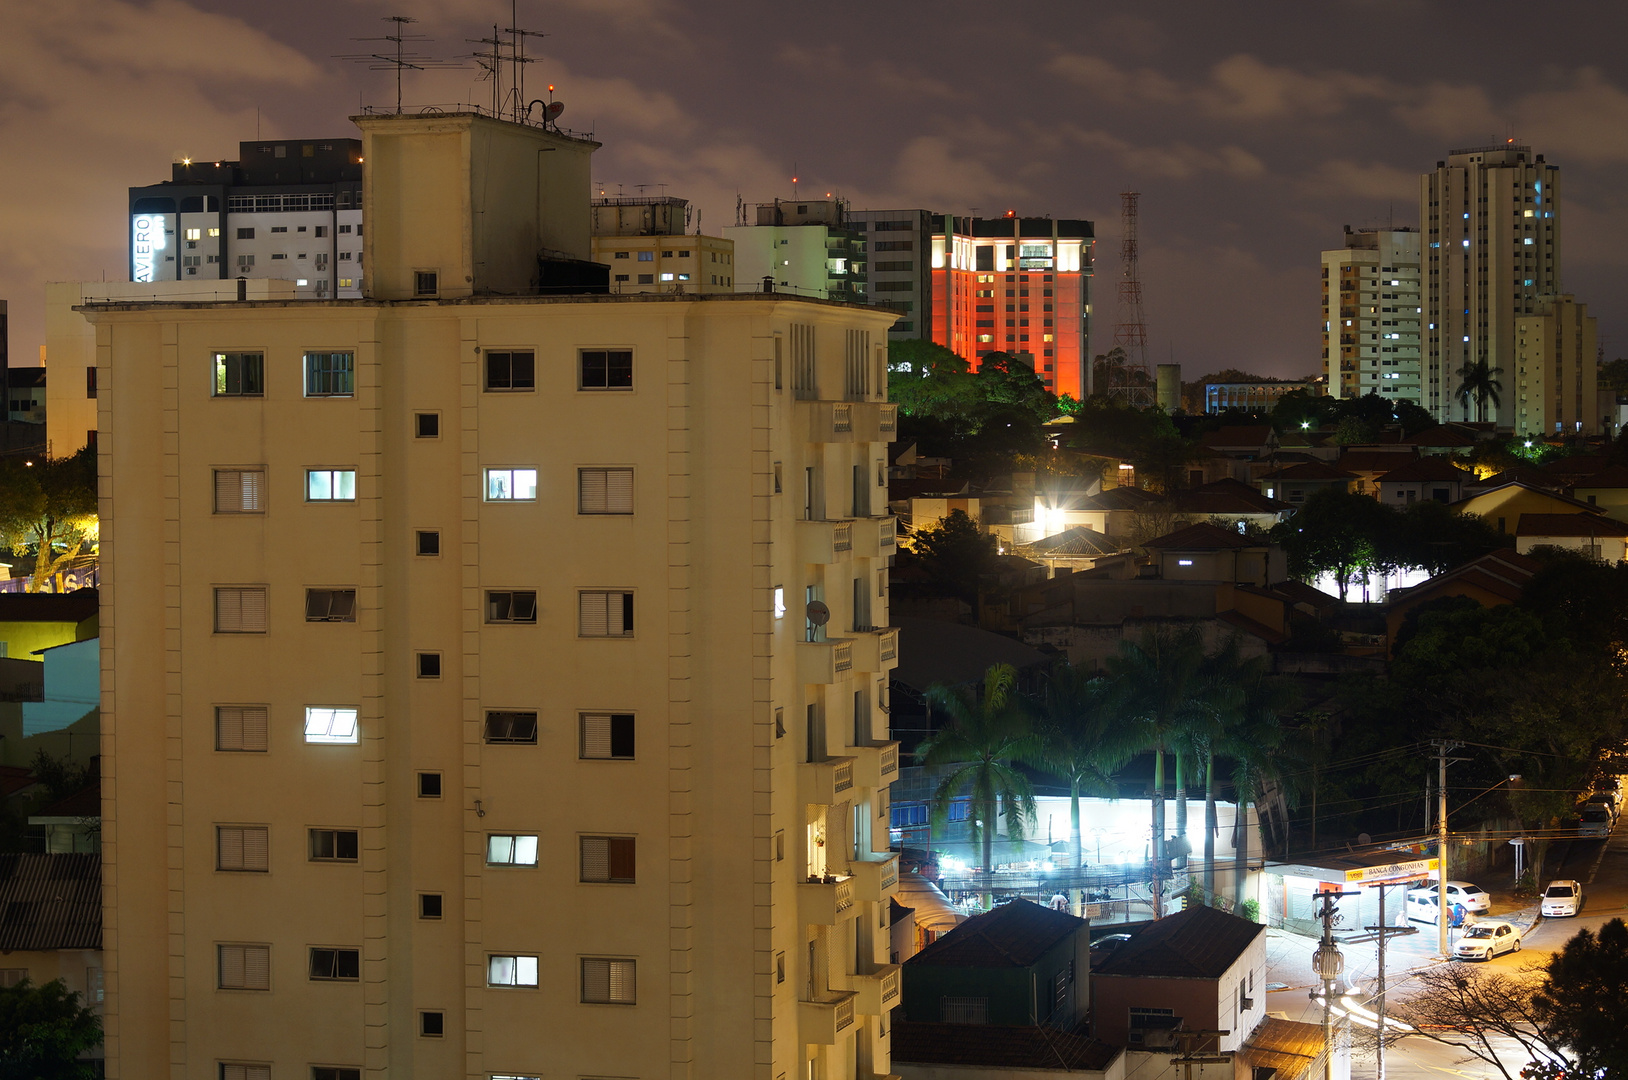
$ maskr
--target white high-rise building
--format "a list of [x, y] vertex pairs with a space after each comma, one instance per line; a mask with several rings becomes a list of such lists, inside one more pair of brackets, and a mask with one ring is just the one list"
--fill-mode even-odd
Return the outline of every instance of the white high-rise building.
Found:
[[1330, 396], [1358, 397], [1370, 394], [1422, 404], [1420, 336], [1422, 317], [1420, 233], [1414, 229], [1353, 229], [1346, 227], [1344, 248], [1323, 251], [1324, 352]]
[[[1424, 405], [1440, 420], [1477, 419], [1474, 402], [1467, 412], [1456, 395], [1464, 366], [1485, 364], [1507, 388], [1514, 374], [1517, 317], [1542, 314], [1548, 296], [1561, 292], [1560, 168], [1512, 141], [1506, 144], [1454, 150], [1421, 180], [1421, 219], [1426, 257], [1425, 294]], [[1501, 407], [1489, 406], [1484, 418], [1509, 427], [1515, 415], [1511, 395], [1505, 392]]]

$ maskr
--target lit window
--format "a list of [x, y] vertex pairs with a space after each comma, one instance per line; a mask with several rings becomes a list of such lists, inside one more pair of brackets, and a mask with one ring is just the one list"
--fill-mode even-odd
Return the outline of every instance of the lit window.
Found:
[[679, 281], [689, 281], [692, 276], [688, 273], [681, 273], [677, 275]]
[[221, 235], [221, 230], [218, 228], [211, 228], [207, 230], [208, 237], [217, 238]]
[[354, 501], [356, 497], [355, 492], [355, 470], [307, 470], [307, 501]]
[[1193, 560], [1189, 559], [1177, 559], [1178, 566], [1185, 567], [1189, 567], [1193, 565]]
[[[1523, 239], [1523, 244], [1526, 246], [1530, 246], [1534, 245], [1534, 238], [1528, 237]], [[1466, 240], [1466, 247], [1468, 242]]]
[[676, 277], [675, 273], [665, 272], [660, 275], [660, 280], [664, 282], [669, 282], [674, 281]]
[[348, 288], [353, 287], [353, 279], [347, 278], [341, 278], [339, 281], [339, 287], [344, 288]]
[[305, 742], [315, 744], [354, 744], [358, 742], [358, 709], [351, 707], [309, 707], [305, 708], [305, 721], [304, 734]]
[[636, 1000], [636, 961], [628, 959], [582, 958], [581, 963], [581, 1000], [585, 1003], [634, 1004]]
[[774, 607], [774, 619], [783, 619], [786, 613], [785, 591], [783, 586], [776, 586], [774, 590], [774, 595], [773, 599]]
[[297, 286], [308, 286], [309, 282], [309, 279], [296, 279]]
[[654, 261], [654, 253], [650, 251], [641, 251], [637, 253], [637, 261], [647, 262]]
[[538, 973], [539, 957], [532, 955], [493, 955], [488, 957], [488, 985], [494, 987], [536, 987], [538, 983]]
[[538, 839], [536, 835], [494, 834], [488, 836], [486, 864], [496, 866], [536, 866], [538, 859]]
[[[190, 228], [185, 230], [185, 240], [195, 241], [201, 239], [201, 229], [197, 228]], [[1531, 216], [1531, 212], [1528, 210], [1528, 216]]]
[[489, 468], [486, 472], [486, 497], [488, 501], [535, 501], [537, 493], [537, 469]]

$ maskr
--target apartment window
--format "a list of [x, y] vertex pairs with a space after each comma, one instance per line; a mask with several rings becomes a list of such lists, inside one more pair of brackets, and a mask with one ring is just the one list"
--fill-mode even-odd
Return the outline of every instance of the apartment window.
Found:
[[419, 895], [419, 919], [424, 920], [439, 920], [443, 918], [444, 900], [443, 894], [425, 893]]
[[434, 652], [421, 652], [416, 654], [416, 662], [417, 678], [422, 679], [439, 679], [441, 675], [441, 654]]
[[265, 509], [265, 469], [218, 469], [213, 471], [214, 485], [214, 512], [222, 514], [263, 513]]
[[494, 834], [488, 836], [487, 849], [487, 864], [494, 866], [537, 866], [538, 837], [534, 835], [508, 834]]
[[216, 749], [220, 751], [247, 752], [265, 752], [268, 748], [268, 710], [266, 706], [216, 706], [215, 711]]
[[214, 353], [213, 362], [213, 396], [263, 396], [264, 390], [263, 374], [264, 368], [264, 354], [257, 352]]
[[784, 984], [786, 977], [786, 957], [784, 952], [778, 952], [775, 957], [776, 979], [776, 984]]
[[641, 251], [637, 253], [637, 261], [646, 262], [654, 261], [654, 253], [650, 251]]
[[633, 470], [629, 468], [582, 468], [578, 470], [579, 482], [579, 514], [591, 514], [629, 515], [633, 513]]
[[338, 226], [338, 234], [349, 234], [352, 230], [352, 226], [348, 224], [342, 224]]
[[414, 272], [414, 295], [418, 297], [435, 297], [438, 293], [438, 272], [419, 270]]
[[536, 744], [538, 730], [537, 713], [528, 711], [488, 710], [485, 715], [485, 742], [492, 744]]
[[579, 637], [631, 637], [633, 633], [633, 593], [624, 591], [581, 591], [579, 595]]
[[361, 1068], [346, 1067], [313, 1066], [311, 1070], [311, 1080], [361, 1080]]
[[533, 468], [489, 468], [485, 470], [486, 482], [486, 497], [488, 501], [535, 501], [537, 493], [537, 470]]
[[309, 978], [313, 981], [359, 981], [360, 958], [359, 950], [339, 948], [313, 947], [309, 949]]
[[486, 363], [486, 391], [496, 391], [534, 390], [535, 386], [535, 354], [531, 351], [489, 351], [485, 353]]
[[415, 414], [415, 437], [421, 439], [434, 439], [439, 437], [439, 414], [432, 412], [421, 412]]
[[438, 772], [421, 772], [417, 774], [418, 784], [418, 797], [424, 799], [438, 799], [442, 797], [442, 774]]
[[539, 959], [536, 955], [514, 954], [516, 955], [492, 955], [488, 957], [488, 987], [537, 987]]
[[613, 257], [616, 259], [626, 259], [629, 257], [629, 253], [624, 251], [625, 252], [615, 252]]
[[630, 389], [632, 385], [632, 350], [583, 350], [579, 352], [580, 388], [586, 390], [609, 389]]
[[579, 838], [580, 869], [579, 880], [585, 883], [633, 883], [635, 879], [635, 839], [631, 837], [585, 836]]
[[632, 760], [635, 755], [634, 714], [612, 714], [584, 713], [579, 715], [580, 739], [579, 756], [584, 759], [601, 760]]
[[356, 501], [356, 471], [352, 469], [316, 469], [306, 471], [307, 501]]
[[349, 707], [308, 706], [305, 711], [305, 723], [304, 734], [305, 742], [313, 744], [354, 744], [358, 742], [358, 709]]
[[775, 586], [773, 593], [773, 615], [774, 619], [779, 620], [783, 619], [787, 611], [785, 599], [785, 591], [783, 586]]
[[581, 959], [581, 1000], [585, 1003], [636, 1004], [636, 961], [628, 959], [589, 958]]
[[319, 862], [356, 862], [359, 857], [359, 833], [355, 830], [329, 829], [309, 829], [308, 833], [309, 847], [308, 861]]
[[440, 1011], [421, 1011], [420, 1016], [420, 1036], [431, 1038], [441, 1038], [444, 1034], [444, 1013]]
[[93, 366], [86, 366], [86, 397], [94, 400], [97, 396], [97, 368]]
[[774, 349], [773, 359], [774, 365], [774, 390], [779, 391], [783, 390], [783, 338], [779, 335], [775, 335], [773, 339]]
[[239, 227], [236, 231], [236, 238], [240, 240], [251, 240], [255, 238], [255, 229], [252, 227]]
[[307, 352], [305, 356], [305, 393], [307, 397], [351, 397], [354, 393], [354, 354], [350, 352]]
[[811, 324], [790, 324], [790, 335], [793, 391], [797, 399], [810, 400], [818, 397], [816, 376], [815, 329]]
[[314, 236], [318, 238], [325, 238], [328, 234], [328, 227], [319, 225], [314, 227]]
[[536, 623], [536, 591], [505, 591], [487, 591], [486, 596], [486, 623]]
[[268, 850], [268, 828], [264, 826], [217, 826], [217, 870], [266, 873], [269, 869]]
[[416, 554], [420, 556], [438, 556], [440, 552], [440, 538], [438, 530], [418, 530], [415, 534], [415, 545]]
[[269, 231], [274, 234], [284, 233], [288, 232], [288, 226], [272, 226]]
[[352, 588], [307, 588], [306, 593], [306, 608], [305, 617], [307, 622], [356, 622], [356, 590]]
[[252, 270], [255, 263], [255, 256], [252, 254], [238, 254], [238, 267], [240, 273], [246, 273]]
[[218, 959], [218, 985], [219, 989], [270, 990], [270, 945], [217, 945]]
[[267, 590], [265, 586], [219, 587], [214, 589], [215, 633], [265, 633], [267, 629]]
[[269, 1064], [238, 1063], [232, 1063], [220, 1062], [218, 1069], [219, 1080], [271, 1080], [271, 1068]]

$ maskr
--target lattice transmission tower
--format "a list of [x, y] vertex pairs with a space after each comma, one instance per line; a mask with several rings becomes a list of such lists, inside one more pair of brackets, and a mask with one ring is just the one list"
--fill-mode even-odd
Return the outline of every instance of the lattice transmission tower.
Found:
[[1118, 322], [1115, 327], [1114, 348], [1123, 354], [1108, 364], [1106, 393], [1112, 399], [1122, 400], [1135, 407], [1152, 407], [1155, 399], [1155, 386], [1146, 356], [1147, 335], [1138, 265], [1138, 192], [1121, 192], [1123, 227], [1121, 249], [1122, 275], [1118, 291]]

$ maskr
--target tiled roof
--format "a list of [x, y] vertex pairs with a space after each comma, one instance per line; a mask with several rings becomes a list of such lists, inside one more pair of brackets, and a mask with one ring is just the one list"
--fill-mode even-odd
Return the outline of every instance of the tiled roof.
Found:
[[1354, 473], [1381, 473], [1393, 470], [1414, 456], [1410, 450], [1388, 451], [1363, 450], [1345, 452], [1336, 463], [1338, 467]]
[[1611, 467], [1606, 458], [1596, 455], [1572, 455], [1551, 460], [1541, 467], [1544, 472], [1553, 475], [1567, 477], [1580, 477], [1591, 476]]
[[1474, 473], [1461, 469], [1441, 457], [1424, 457], [1413, 459], [1378, 477], [1378, 483], [1442, 481], [1463, 482], [1474, 479]]
[[1068, 528], [1059, 533], [1039, 539], [1020, 548], [1021, 553], [1030, 558], [1069, 556], [1096, 556], [1116, 554], [1121, 549], [1119, 544], [1108, 536], [1082, 525]]
[[1085, 920], [1046, 908], [1027, 900], [1018, 899], [967, 920], [929, 945], [906, 963], [928, 966], [1016, 968], [1030, 967], [1063, 939], [1088, 927]]
[[979, 1066], [990, 1068], [1011, 1068], [1104, 1071], [1122, 1050], [1073, 1032], [1049, 1028], [1000, 1025], [896, 1022], [891, 1033], [891, 1057], [894, 1062], [924, 1065]]
[[24, 854], [0, 854], [0, 941], [0, 951], [74, 949], [100, 949], [102, 944], [101, 856], [97, 854]]
[[0, 593], [0, 622], [81, 622], [98, 614], [99, 591], [95, 589], [82, 589], [60, 594], [38, 593]]
[[1213, 448], [1218, 447], [1236, 447], [1245, 448], [1264, 447], [1272, 438], [1272, 428], [1268, 425], [1248, 425], [1223, 427], [1200, 436], [1198, 440], [1200, 445]]
[[1501, 548], [1404, 591], [1396, 591], [1391, 594], [1396, 602], [1411, 602], [1414, 598], [1430, 596], [1443, 592], [1450, 586], [1471, 585], [1511, 602], [1519, 600], [1526, 584], [1542, 565], [1537, 561], [1507, 548]]
[[1302, 582], [1290, 580], [1270, 585], [1270, 590], [1286, 597], [1296, 604], [1305, 604], [1316, 609], [1337, 606], [1340, 602], [1337, 597], [1330, 595]]
[[1282, 513], [1293, 509], [1291, 504], [1268, 497], [1252, 486], [1229, 477], [1188, 490], [1174, 493], [1168, 500], [1177, 512], [1219, 514]]
[[1262, 925], [1209, 907], [1195, 906], [1147, 925], [1093, 969], [1092, 976], [1156, 977], [1218, 979], [1231, 967], [1264, 929]]
[[1628, 525], [1602, 515], [1585, 513], [1562, 514], [1522, 513], [1514, 535], [1521, 537], [1628, 537]]
[[968, 482], [964, 480], [942, 479], [913, 479], [911, 480], [890, 480], [888, 486], [888, 498], [889, 502], [913, 498], [930, 497], [967, 497]]
[[1266, 1068], [1273, 1070], [1273, 1080], [1300, 1080], [1315, 1063], [1323, 1051], [1324, 1036], [1320, 1025], [1270, 1017], [1261, 1020], [1239, 1051], [1239, 1056], [1246, 1069]]
[[1459, 510], [1470, 502], [1494, 493], [1508, 487], [1518, 487], [1534, 491], [1548, 498], [1564, 504], [1575, 506], [1581, 512], [1603, 514], [1603, 509], [1584, 501], [1573, 498], [1553, 489], [1543, 487], [1517, 480], [1506, 484], [1484, 487], [1475, 493], [1449, 505]]
[[1292, 465], [1263, 474], [1259, 479], [1266, 480], [1280, 480], [1327, 481], [1356, 479], [1354, 474], [1319, 460], [1313, 460]]
[[1516, 467], [1479, 480], [1468, 481], [1466, 485], [1481, 493], [1512, 484], [1518, 483], [1535, 490], [1553, 490], [1564, 486], [1564, 478], [1544, 473], [1536, 469], [1525, 467]]
[[1139, 488], [1124, 487], [1101, 490], [1097, 495], [1091, 497], [1094, 505], [1087, 507], [1082, 505], [1081, 509], [1120, 510], [1137, 510], [1158, 499], [1156, 495]]
[[1200, 522], [1148, 541], [1142, 545], [1147, 548], [1174, 551], [1206, 551], [1259, 548], [1264, 546], [1236, 533], [1205, 522]]
[[1474, 435], [1453, 425], [1440, 425], [1418, 433], [1408, 440], [1415, 446], [1434, 448], [1456, 448], [1473, 446], [1476, 441]]
[[1588, 490], [1611, 488], [1628, 488], [1628, 468], [1621, 465], [1611, 465], [1586, 477], [1576, 477], [1574, 485], [1575, 489]]

